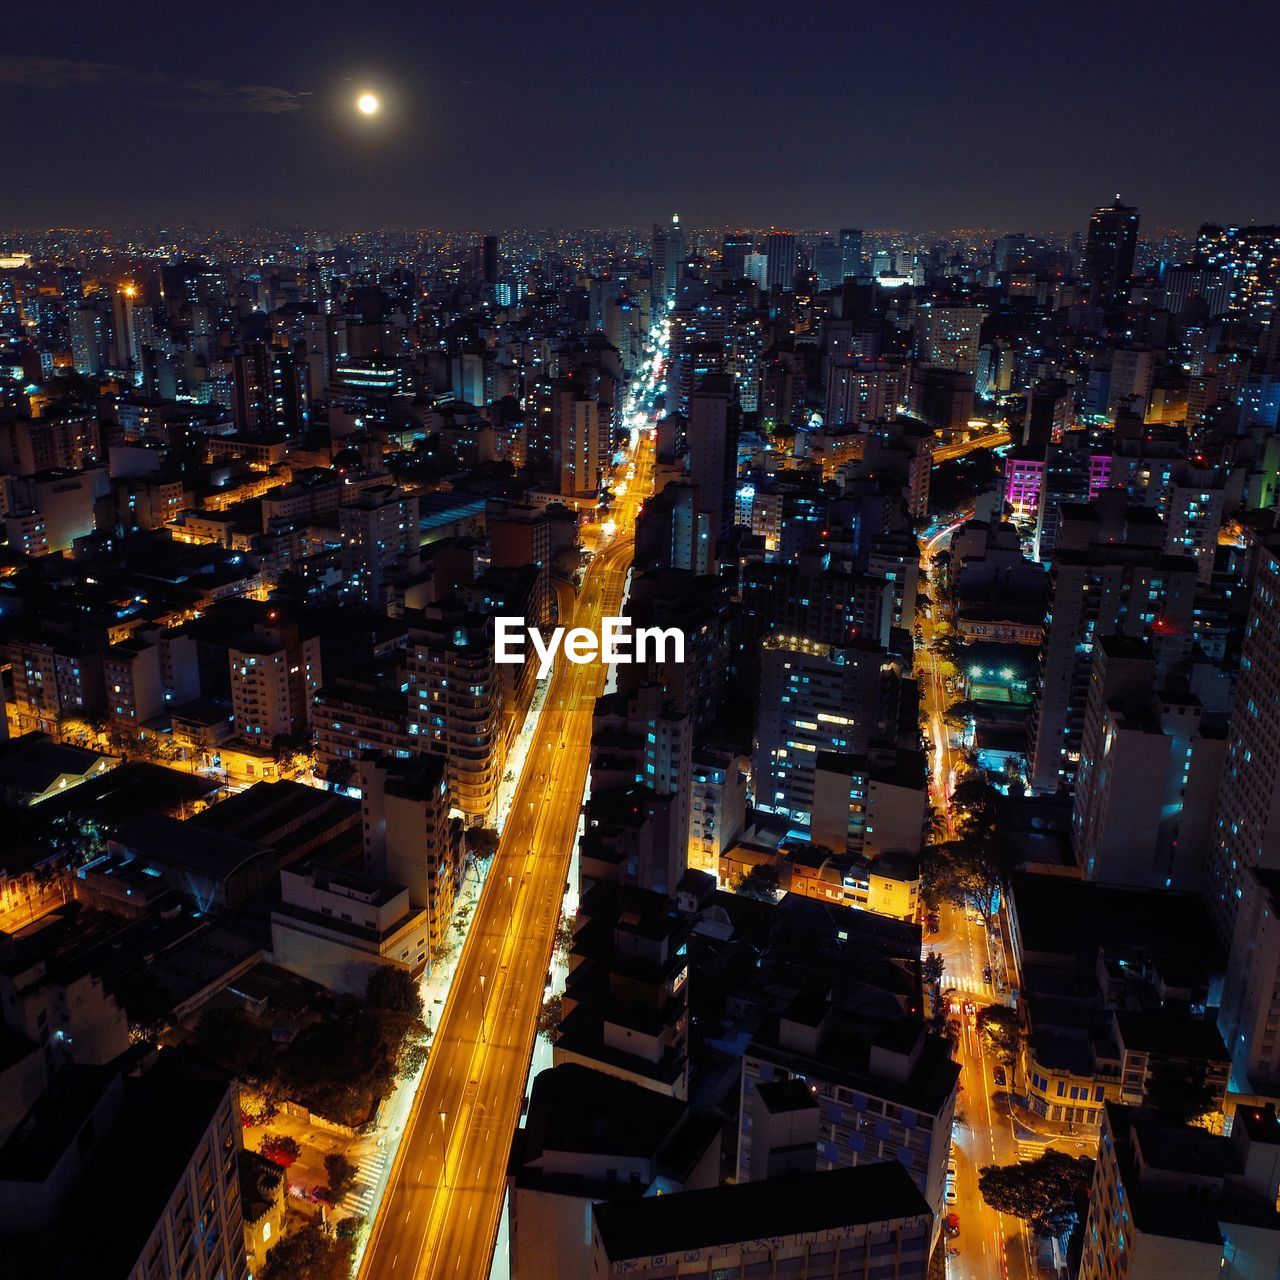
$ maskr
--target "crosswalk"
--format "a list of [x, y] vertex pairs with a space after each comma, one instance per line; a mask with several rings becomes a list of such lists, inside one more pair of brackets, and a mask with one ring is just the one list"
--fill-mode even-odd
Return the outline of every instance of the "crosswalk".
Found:
[[942, 984], [944, 990], [950, 987], [954, 987], [958, 993], [973, 994], [992, 994], [992, 989], [990, 985], [985, 983], [979, 978], [968, 976], [958, 977], [944, 973]]
[[355, 1184], [343, 1199], [341, 1208], [348, 1213], [368, 1216], [372, 1207], [375, 1188], [389, 1160], [389, 1147], [382, 1145], [370, 1149], [358, 1162], [358, 1174]]

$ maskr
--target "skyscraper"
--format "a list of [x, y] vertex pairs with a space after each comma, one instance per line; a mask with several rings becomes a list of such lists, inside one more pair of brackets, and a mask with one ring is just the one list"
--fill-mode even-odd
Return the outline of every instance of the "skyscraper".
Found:
[[233, 360], [234, 379], [233, 417], [238, 431], [244, 435], [296, 435], [306, 429], [309, 417], [309, 363], [291, 351], [254, 343], [237, 353]]
[[497, 235], [485, 235], [483, 240], [482, 253], [483, 280], [487, 284], [497, 284], [499, 272], [499, 240]]
[[791, 292], [794, 288], [794, 279], [797, 267], [796, 238], [792, 233], [774, 232], [767, 237], [766, 252], [768, 263], [767, 286], [770, 293]]
[[863, 234], [861, 229], [846, 228], [840, 231], [839, 240], [842, 262], [842, 274], [844, 279], [854, 278], [862, 274]]
[[734, 429], [733, 378], [726, 374], [713, 374], [703, 378], [690, 397], [688, 439], [690, 474], [698, 489], [700, 510], [710, 517], [708, 536], [712, 555], [717, 540], [732, 521], [733, 482], [736, 464], [736, 433]]
[[818, 279], [818, 289], [826, 290], [838, 287], [844, 278], [843, 269], [843, 252], [838, 243], [830, 237], [824, 237], [815, 247], [813, 257], [813, 270]]
[[1084, 274], [1089, 284], [1093, 304], [1109, 308], [1120, 305], [1126, 300], [1134, 263], [1139, 223], [1139, 212], [1136, 208], [1122, 205], [1117, 195], [1114, 205], [1097, 208], [1091, 216], [1085, 250]]
[[659, 223], [654, 223], [652, 235], [653, 289], [656, 300], [663, 304], [676, 296], [682, 265], [685, 258], [685, 247], [683, 230], [680, 225], [678, 214], [673, 214], [670, 226]]
[[1273, 539], [1256, 546], [1258, 561], [1241, 651], [1239, 683], [1233, 699], [1207, 893], [1209, 911], [1225, 944], [1231, 941], [1248, 870], [1257, 866], [1268, 870], [1280, 868], [1280, 703], [1276, 692], [1280, 687], [1280, 544]]
[[93, 304], [86, 304], [71, 310], [69, 318], [70, 340], [75, 370], [78, 374], [93, 377], [103, 370], [105, 345], [103, 338], [103, 315]]

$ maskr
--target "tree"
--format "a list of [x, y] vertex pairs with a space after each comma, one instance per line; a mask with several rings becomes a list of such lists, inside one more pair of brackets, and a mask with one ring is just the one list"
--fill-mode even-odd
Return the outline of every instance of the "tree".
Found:
[[777, 902], [779, 886], [779, 875], [777, 867], [767, 862], [763, 862], [754, 865], [737, 886], [737, 892], [744, 896], [768, 902]]
[[460, 939], [465, 938], [473, 909], [473, 904], [469, 902], [464, 902], [455, 909], [452, 925], [454, 931]]
[[929, 1021], [930, 1029], [939, 1035], [946, 1032], [948, 1010], [947, 1005], [941, 994], [941, 984], [945, 967], [944, 956], [931, 950], [922, 962], [921, 971], [922, 982], [929, 993], [931, 1014]]
[[352, 1214], [341, 1219], [337, 1224], [335, 1231], [336, 1236], [339, 1240], [354, 1241], [366, 1225], [366, 1220], [364, 1216], [359, 1214]]
[[408, 971], [387, 965], [381, 965], [371, 974], [366, 987], [366, 1001], [371, 1008], [409, 1014], [416, 1018], [422, 1018], [424, 1011], [424, 1002], [418, 985]]
[[575, 917], [568, 914], [562, 914], [558, 922], [555, 935], [554, 951], [556, 959], [563, 963], [567, 962], [574, 943], [575, 933]]
[[431, 1033], [424, 1020], [420, 1018], [413, 1018], [403, 1024], [399, 1033], [399, 1041], [395, 1049], [394, 1064], [396, 1079], [412, 1079], [424, 1066], [428, 1056]]
[[358, 1169], [344, 1154], [335, 1152], [324, 1156], [324, 1166], [328, 1188], [335, 1203], [339, 1203], [356, 1181]]
[[269, 1132], [264, 1135], [259, 1149], [261, 1154], [274, 1163], [286, 1168], [300, 1156], [301, 1148], [298, 1142], [288, 1135]]
[[292, 1231], [268, 1251], [262, 1273], [262, 1280], [349, 1280], [354, 1245], [349, 1237], [330, 1238], [317, 1223], [309, 1223]]
[[[998, 794], [981, 773], [974, 772], [957, 782], [951, 794], [951, 803], [962, 833], [986, 834], [994, 831]], [[962, 703], [956, 706], [970, 705]]]
[[355, 779], [357, 772], [356, 763], [352, 760], [344, 758], [338, 758], [327, 763], [324, 772], [325, 779], [332, 788], [346, 790]]
[[977, 1014], [976, 1025], [985, 1045], [1002, 1064], [1011, 1065], [1016, 1061], [1020, 1039], [1020, 1024], [1015, 1010], [1003, 1005], [990, 1005], [982, 1008]]
[[467, 852], [472, 858], [479, 859], [489, 858], [495, 855], [498, 849], [499, 841], [499, 834], [495, 829], [481, 826], [466, 827], [464, 838]]
[[969, 720], [973, 719], [980, 709], [977, 703], [968, 699], [962, 699], [950, 705], [946, 710], [943, 717], [945, 724], [950, 728], [959, 730], [967, 728]]
[[993, 1209], [1018, 1218], [1027, 1223], [1039, 1234], [1058, 1237], [1068, 1233], [1075, 1227], [1087, 1208], [1094, 1161], [1086, 1156], [1075, 1157], [1051, 1148], [1035, 1159], [1024, 1163], [1005, 1166], [990, 1165], [980, 1169], [979, 1188], [984, 1201]]
[[960, 907], [970, 902], [989, 925], [997, 912], [1001, 885], [1001, 869], [990, 841], [963, 839], [932, 845], [922, 867], [925, 900], [933, 905], [945, 899]]
[[558, 1030], [563, 1014], [563, 997], [560, 993], [547, 996], [542, 1005], [538, 1017], [538, 1033], [553, 1044], [558, 1036]]

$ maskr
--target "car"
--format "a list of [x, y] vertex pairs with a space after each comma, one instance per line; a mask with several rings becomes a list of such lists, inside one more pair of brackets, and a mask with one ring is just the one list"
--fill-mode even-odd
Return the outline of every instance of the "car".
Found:
[[957, 1168], [955, 1159], [952, 1157], [948, 1159], [947, 1176], [949, 1180], [955, 1181], [957, 1174]]
[[960, 1219], [958, 1213], [947, 1213], [944, 1223], [944, 1231], [949, 1238], [955, 1238], [959, 1236], [960, 1232]]
[[926, 924], [930, 933], [937, 933], [940, 929], [940, 915], [936, 912], [930, 912], [926, 918]]
[[992, 981], [992, 970], [990, 966], [986, 966], [983, 970], [983, 980], [985, 984], [990, 985]]
[[964, 1000], [963, 1009], [965, 1015], [972, 1018], [976, 1016], [976, 1006], [972, 1000]]
[[993, 1077], [997, 1086], [1005, 1086], [1007, 1082], [1006, 1074], [1002, 1066], [996, 1065], [993, 1071]]
[[944, 1199], [947, 1205], [955, 1205], [958, 1201], [958, 1195], [955, 1185], [953, 1181], [948, 1180], [945, 1187]]

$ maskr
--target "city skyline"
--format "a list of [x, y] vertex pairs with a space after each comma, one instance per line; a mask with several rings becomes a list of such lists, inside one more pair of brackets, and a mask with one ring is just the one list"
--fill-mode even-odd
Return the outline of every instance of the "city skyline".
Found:
[[453, 7], [226, 4], [177, 16], [153, 0], [110, 13], [73, 1], [12, 16], [0, 69], [11, 157], [0, 230], [0, 1280], [667, 1280], [680, 1275], [845, 1280], [1273, 1280], [1280, 1251], [1280, 187], [1269, 60], [1280, 17], [1243, 4], [880, 7], [867, 4]]

